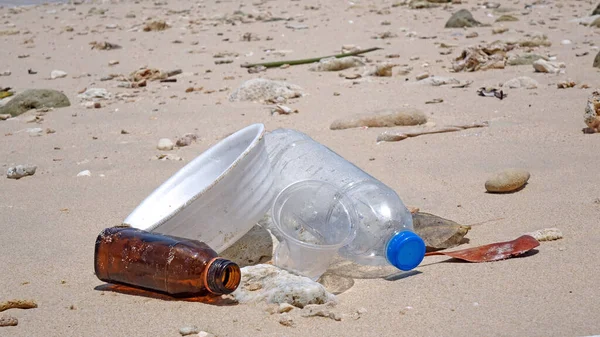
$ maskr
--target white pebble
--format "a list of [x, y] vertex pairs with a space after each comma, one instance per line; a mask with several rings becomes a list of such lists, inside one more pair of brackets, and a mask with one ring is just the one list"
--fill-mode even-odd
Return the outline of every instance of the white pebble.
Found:
[[26, 130], [30, 136], [34, 137], [43, 135], [42, 134], [43, 130], [42, 128], [28, 128]]
[[562, 40], [561, 43], [563, 45], [569, 45], [573, 43], [569, 40], [567, 39], [566, 39], [564, 40]]
[[179, 329], [179, 333], [183, 336], [185, 336], [193, 334], [198, 334], [200, 333], [200, 329], [196, 326], [186, 326], [188, 327], [183, 327]]
[[91, 176], [91, 172], [89, 170], [85, 170], [80, 172], [77, 174], [77, 177], [87, 176]]
[[50, 75], [50, 78], [53, 79], [63, 78], [67, 76], [67, 73], [61, 70], [53, 70]]
[[173, 149], [174, 145], [174, 144], [170, 139], [166, 138], [163, 138], [159, 140], [157, 147], [158, 150], [165, 151], [169, 151]]
[[535, 238], [536, 240], [541, 241], [551, 241], [561, 239], [563, 238], [563, 235], [561, 231], [557, 228], [544, 228], [527, 234]]

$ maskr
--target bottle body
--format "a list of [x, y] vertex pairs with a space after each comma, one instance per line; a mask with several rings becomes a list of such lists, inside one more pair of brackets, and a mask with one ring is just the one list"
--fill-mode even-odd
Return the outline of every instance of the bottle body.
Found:
[[97, 237], [95, 246], [94, 263], [96, 276], [102, 281], [136, 286], [163, 292], [173, 295], [194, 294], [225, 294], [234, 291], [239, 284], [241, 276], [239, 268], [235, 263], [218, 257], [217, 253], [203, 242], [149, 232], [129, 227], [113, 227], [104, 229]]
[[393, 238], [400, 233], [413, 231], [412, 216], [395, 191], [365, 172], [325, 146], [315, 141], [307, 135], [295, 130], [285, 129], [278, 129], [265, 134], [265, 142], [275, 180], [276, 193], [295, 182], [308, 179], [318, 180], [332, 184], [340, 188], [342, 192], [353, 200], [358, 219], [356, 227], [356, 236], [349, 244], [340, 249], [340, 254], [352, 261], [366, 265], [379, 265], [394, 264], [388, 256], [388, 243], [393, 242]]

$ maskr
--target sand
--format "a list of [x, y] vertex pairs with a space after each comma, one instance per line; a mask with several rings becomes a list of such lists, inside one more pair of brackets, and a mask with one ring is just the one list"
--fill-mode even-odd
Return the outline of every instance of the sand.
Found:
[[[0, 299], [36, 299], [38, 309], [6, 311], [19, 319], [19, 326], [0, 328], [1, 336], [178, 336], [179, 327], [195, 325], [218, 336], [582, 336], [600, 333], [598, 294], [600, 267], [594, 252], [598, 245], [600, 205], [598, 179], [600, 134], [582, 134], [585, 100], [600, 83], [599, 70], [592, 68], [600, 30], [570, 22], [572, 18], [589, 16], [597, 3], [577, 1], [543, 1], [526, 10], [523, 0], [504, 4], [520, 20], [464, 30], [442, 28], [452, 13], [462, 8], [470, 9], [478, 21], [491, 24], [499, 15], [471, 0], [459, 4], [415, 10], [385, 1], [341, 1], [194, 2], [170, 0], [27, 7], [15, 10], [0, 8], [1, 30], [19, 30], [20, 34], [0, 36], [0, 72], [10, 69], [12, 75], [0, 78], [0, 86], [22, 91], [29, 88], [49, 88], [64, 91], [73, 105], [47, 112], [40, 125], [24, 123], [35, 111], [0, 123], [0, 168], [29, 163], [39, 166], [35, 175], [16, 180], [0, 177]], [[170, 301], [95, 290], [104, 283], [95, 277], [92, 264], [94, 238], [103, 228], [119, 224], [145, 197], [181, 167], [223, 137], [252, 123], [264, 123], [268, 130], [291, 126], [310, 135], [398, 191], [405, 204], [465, 224], [501, 219], [472, 227], [466, 247], [513, 239], [522, 234], [546, 227], [559, 227], [565, 235], [563, 240], [542, 243], [534, 255], [486, 264], [447, 263], [445, 257], [427, 257], [412, 276], [398, 279], [358, 279], [352, 288], [338, 296], [337, 311], [347, 316], [341, 321], [319, 317], [297, 318], [293, 327], [284, 326], [260, 305], [219, 306], [202, 303]], [[553, 46], [537, 48], [532, 52], [554, 56], [566, 65], [564, 74], [535, 73], [531, 65], [464, 73], [449, 73], [452, 59], [467, 45], [519, 37], [535, 32], [546, 33]], [[419, 108], [438, 126], [489, 120], [489, 127], [416, 137], [397, 142], [376, 144], [376, 137], [387, 128], [329, 130], [330, 122], [345, 116], [393, 107]], [[250, 75], [241, 63], [314, 57], [339, 53], [343, 44], [384, 48], [364, 56], [373, 62], [387, 61], [413, 66], [411, 74], [346, 80], [335, 72], [310, 72], [307, 64]], [[286, 105], [300, 112], [287, 115], [271, 115], [269, 104], [228, 102], [228, 94], [246, 80], [257, 77], [284, 80], [303, 87], [310, 95], [288, 101]], [[144, 89], [117, 88], [118, 81], [99, 81], [110, 73], [127, 74], [143, 66], [165, 70], [183, 69], [176, 83], [151, 82]], [[532, 174], [527, 186], [515, 194], [486, 194], [483, 182], [496, 171], [511, 167], [526, 169]], [[199, 134], [198, 143], [172, 151], [184, 161], [152, 161], [159, 138], [175, 138], [191, 131]], [[80, 90], [97, 87], [116, 93], [133, 93], [132, 103], [112, 98], [97, 109], [85, 109], [76, 95]], [[478, 87], [498, 85], [517, 76], [529, 76], [540, 83], [537, 89], [506, 89], [506, 99], [477, 96]], [[260, 10], [294, 20], [229, 24], [221, 21], [198, 19], [233, 14], [235, 10], [257, 14]], [[469, 88], [434, 87], [417, 82], [414, 77], [424, 72], [474, 82]], [[142, 32], [142, 25], [147, 17], [166, 20], [172, 27], [162, 32]], [[215, 65], [214, 53], [237, 52], [232, 64]], [[123, 46], [115, 50], [91, 50], [91, 41], [106, 41]], [[22, 130], [33, 127], [52, 128], [56, 133], [32, 137]], [[448, 55], [440, 55], [440, 42], [459, 45]], [[556, 83], [569, 78], [578, 84], [575, 88], [558, 89]], [[53, 69], [68, 72], [67, 78], [48, 80]], [[388, 30], [398, 36], [384, 40], [371, 38]], [[258, 35], [259, 41], [239, 41], [247, 31]], [[108, 9], [105, 15], [87, 15], [91, 7]], [[509, 27], [505, 34], [492, 35], [492, 28]], [[357, 320], [351, 317], [360, 307], [366, 310]], [[424, 104], [435, 98], [443, 98], [443, 104]], [[480, 36], [469, 40], [464, 36], [475, 30]], [[204, 91], [185, 93], [190, 87], [204, 87]], [[91, 176], [76, 177], [83, 170], [90, 170]], [[286, 51], [284, 57], [275, 55], [269, 50]], [[388, 54], [400, 54], [398, 59], [385, 59]]]

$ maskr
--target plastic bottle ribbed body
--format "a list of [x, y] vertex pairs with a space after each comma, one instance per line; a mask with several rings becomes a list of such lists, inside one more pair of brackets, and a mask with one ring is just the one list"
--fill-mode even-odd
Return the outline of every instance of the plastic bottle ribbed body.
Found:
[[265, 135], [265, 143], [275, 178], [276, 193], [292, 183], [302, 180], [311, 179], [324, 181], [337, 186], [348, 196], [353, 199], [358, 217], [356, 237], [352, 242], [341, 249], [340, 253], [347, 258], [360, 264], [373, 265], [384, 265], [390, 263], [386, 257], [386, 247], [389, 240], [397, 233], [404, 231], [412, 231], [412, 216], [395, 191], [348, 161], [330, 149], [298, 131], [287, 129], [277, 129]]

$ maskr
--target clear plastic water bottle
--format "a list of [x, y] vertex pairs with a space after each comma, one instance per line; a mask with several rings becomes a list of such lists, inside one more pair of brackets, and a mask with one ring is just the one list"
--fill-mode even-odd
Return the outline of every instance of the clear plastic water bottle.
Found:
[[425, 252], [425, 245], [422, 239], [413, 231], [412, 216], [397, 194], [387, 186], [323, 145], [301, 132], [289, 129], [278, 129], [265, 134], [265, 144], [274, 174], [276, 194], [286, 187], [301, 180], [317, 180], [335, 185], [347, 196], [353, 200], [357, 216], [356, 237], [339, 251], [342, 256], [359, 264], [380, 266], [390, 264], [403, 271], [411, 270], [421, 263]]

